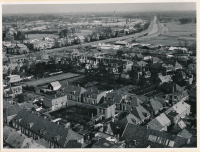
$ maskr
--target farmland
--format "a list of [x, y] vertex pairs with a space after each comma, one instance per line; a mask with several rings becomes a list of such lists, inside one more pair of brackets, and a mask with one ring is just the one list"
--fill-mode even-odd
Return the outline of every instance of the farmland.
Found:
[[168, 31], [161, 35], [160, 35], [157, 37], [146, 39], [148, 38], [140, 40], [139, 42], [144, 43], [154, 44], [169, 45], [173, 45], [175, 46], [179, 44], [178, 39], [183, 38], [188, 38], [189, 40], [196, 41], [196, 24], [187, 24], [169, 23], [165, 23], [165, 25], [168, 29]]

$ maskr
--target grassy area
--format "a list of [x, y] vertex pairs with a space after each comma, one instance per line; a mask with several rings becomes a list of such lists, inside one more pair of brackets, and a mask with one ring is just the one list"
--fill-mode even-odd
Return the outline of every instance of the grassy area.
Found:
[[28, 34], [28, 39], [32, 40], [33, 39], [41, 38], [45, 36], [45, 37], [54, 38], [58, 38], [59, 36], [60, 35], [50, 34]]
[[143, 43], [154, 44], [169, 45], [174, 46], [179, 45], [178, 39], [183, 38], [187, 38], [192, 41], [196, 40], [196, 24], [187, 24], [169, 23], [165, 23], [166, 27], [168, 28], [168, 32], [165, 33], [157, 37], [155, 37], [153, 38], [140, 40], [139, 42]]

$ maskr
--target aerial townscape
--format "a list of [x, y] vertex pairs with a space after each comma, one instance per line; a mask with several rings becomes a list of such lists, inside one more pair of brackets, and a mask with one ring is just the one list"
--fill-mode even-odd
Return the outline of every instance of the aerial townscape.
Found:
[[[196, 55], [196, 3], [188, 4], [180, 3], [177, 9], [192, 6], [192, 10], [154, 10], [152, 4], [114, 4], [86, 4], [62, 5], [49, 4], [45, 13], [39, 12], [45, 8], [39, 4], [35, 6], [31, 4], [23, 5], [2, 5], [2, 74], [3, 118], [2, 122], [3, 130], [3, 149], [30, 148], [30, 149], [69, 148], [197, 148], [197, 132]], [[167, 4], [157, 3], [156, 8], [175, 8], [169, 7], [177, 4]], [[56, 8], [51, 11], [59, 10], [57, 13], [51, 12], [50, 5]], [[65, 9], [60, 13], [64, 5], [72, 11]], [[143, 10], [144, 5], [148, 6], [150, 10]], [[92, 6], [98, 11], [93, 11]], [[77, 8], [82, 8], [82, 12]], [[136, 8], [141, 8], [138, 12]]]

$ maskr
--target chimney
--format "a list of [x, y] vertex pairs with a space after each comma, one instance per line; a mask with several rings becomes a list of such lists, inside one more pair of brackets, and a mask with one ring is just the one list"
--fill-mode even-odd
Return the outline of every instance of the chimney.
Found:
[[149, 129], [148, 123], [147, 125], [147, 129]]
[[59, 125], [59, 122], [56, 122], [57, 125]]
[[136, 140], [133, 140], [134, 144], [135, 146], [136, 144]]

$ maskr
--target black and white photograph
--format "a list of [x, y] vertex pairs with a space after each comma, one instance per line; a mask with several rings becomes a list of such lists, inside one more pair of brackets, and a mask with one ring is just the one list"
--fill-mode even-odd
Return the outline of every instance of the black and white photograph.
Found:
[[169, 2], [165, 1], [148, 2], [130, 1], [78, 2], [74, 1], [42, 2], [8, 2], [1, 3], [2, 15], [2, 37], [1, 112], [1, 150], [37, 149], [76, 149], [80, 150], [101, 148], [108, 149], [121, 148], [125, 150], [133, 150], [151, 148], [160, 148], [197, 149], [197, 71], [197, 26], [199, 1], [182, 1]]

